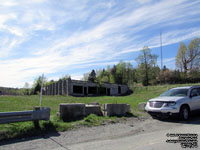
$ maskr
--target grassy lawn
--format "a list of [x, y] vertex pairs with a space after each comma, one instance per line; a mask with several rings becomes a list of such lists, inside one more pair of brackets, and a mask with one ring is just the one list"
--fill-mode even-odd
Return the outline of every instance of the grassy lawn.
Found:
[[[26, 122], [16, 123], [4, 124], [0, 125], [0, 140], [8, 138], [29, 136], [30, 135], [37, 135], [38, 133], [50, 131], [63, 131], [82, 125], [86, 125], [88, 126], [93, 125], [97, 125], [101, 124], [105, 120], [111, 120], [115, 121], [117, 117], [100, 117], [93, 115], [87, 117], [82, 120], [71, 122], [64, 122], [59, 119], [56, 114], [58, 111], [58, 105], [61, 103], [84, 103], [86, 104], [90, 102], [99, 102], [100, 104], [111, 103], [126, 103], [131, 105], [131, 110], [134, 115], [138, 116], [138, 111], [137, 107], [140, 102], [145, 102], [149, 99], [158, 96], [163, 92], [170, 88], [180, 86], [188, 86], [185, 84], [180, 85], [163, 85], [159, 86], [139, 87], [133, 87], [134, 93], [128, 96], [117, 96], [119, 97], [111, 96], [88, 97], [54, 96], [43, 96], [42, 101], [42, 106], [46, 106], [51, 108], [51, 117], [50, 121], [41, 121], [40, 123], [41, 129], [35, 129], [32, 122]], [[33, 107], [39, 105], [39, 95], [35, 95], [31, 96], [0, 96], [0, 112], [14, 111], [33, 110]], [[190, 85], [192, 84], [187, 84]]]

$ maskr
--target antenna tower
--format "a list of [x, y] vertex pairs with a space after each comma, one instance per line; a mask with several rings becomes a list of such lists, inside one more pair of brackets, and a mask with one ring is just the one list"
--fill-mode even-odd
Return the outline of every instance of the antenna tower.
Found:
[[162, 49], [162, 31], [160, 29], [160, 46], [161, 60], [161, 71], [163, 68], [163, 62]]

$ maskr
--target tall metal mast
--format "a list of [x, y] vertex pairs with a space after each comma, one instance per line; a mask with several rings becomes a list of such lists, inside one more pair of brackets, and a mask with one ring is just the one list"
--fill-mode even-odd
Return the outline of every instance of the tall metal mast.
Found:
[[163, 62], [162, 49], [162, 31], [160, 29], [160, 45], [161, 57], [161, 69], [163, 69]]

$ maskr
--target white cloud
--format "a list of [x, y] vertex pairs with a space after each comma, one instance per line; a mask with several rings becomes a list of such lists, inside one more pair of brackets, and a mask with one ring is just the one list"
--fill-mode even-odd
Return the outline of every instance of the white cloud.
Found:
[[0, 7], [11, 7], [16, 5], [18, 4], [14, 1], [7, 1], [1, 2], [0, 0], [1, 4], [0, 2]]
[[5, 22], [12, 19], [16, 19], [18, 17], [13, 13], [9, 13], [7, 14], [4, 13], [0, 14], [0, 29], [3, 27], [5, 26], [3, 26]]

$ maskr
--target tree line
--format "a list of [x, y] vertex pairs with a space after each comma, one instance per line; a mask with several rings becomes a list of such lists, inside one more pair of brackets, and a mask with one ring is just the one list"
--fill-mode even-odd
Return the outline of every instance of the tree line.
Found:
[[105, 83], [127, 84], [130, 85], [141, 83], [145, 86], [152, 85], [161, 84], [165, 84], [188, 83], [193, 83], [200, 82], [200, 38], [192, 39], [187, 47], [185, 43], [181, 42], [176, 56], [176, 69], [170, 69], [165, 66], [161, 68], [157, 65], [157, 61], [158, 55], [152, 54], [151, 49], [146, 46], [144, 46], [139, 55], [135, 60], [137, 62], [137, 66], [134, 68], [130, 62], [125, 62], [121, 61], [117, 64], [112, 66], [113, 67], [108, 66], [107, 68], [100, 70], [93, 70], [89, 73], [84, 74], [83, 80], [92, 82]]

